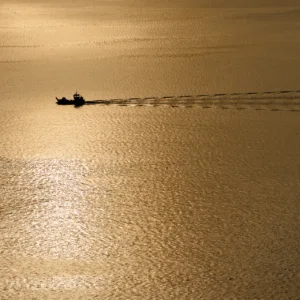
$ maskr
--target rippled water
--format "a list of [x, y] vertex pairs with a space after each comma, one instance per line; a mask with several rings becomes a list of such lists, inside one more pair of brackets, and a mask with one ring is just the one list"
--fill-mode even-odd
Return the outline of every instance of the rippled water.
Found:
[[[172, 6], [164, 1], [152, 5], [109, 2], [81, 1], [47, 4], [35, 1], [30, 4], [2, 4], [0, 27], [1, 43], [0, 150], [0, 254], [0, 299], [297, 299], [299, 295], [299, 248], [300, 140], [298, 68], [299, 60], [295, 55], [300, 43], [289, 38], [299, 31], [296, 7], [224, 8], [200, 8], [194, 2], [187, 8], [178, 1]], [[114, 99], [110, 105], [87, 105], [79, 108], [55, 105], [54, 96], [69, 95], [77, 85], [88, 99]]]
[[29, 114], [11, 114], [6, 118], [13, 126], [6, 127], [1, 124], [1, 232], [1, 286], [3, 298], [14, 299], [45, 296], [51, 299], [85, 299], [96, 295], [100, 298], [133, 299], [147, 298], [178, 299], [202, 298], [209, 299], [234, 297], [243, 298], [296, 298], [299, 266], [299, 166], [299, 113], [244, 110], [230, 110], [191, 108], [98, 106], [78, 108], [48, 106], [45, 114], [45, 108], [36, 108]]

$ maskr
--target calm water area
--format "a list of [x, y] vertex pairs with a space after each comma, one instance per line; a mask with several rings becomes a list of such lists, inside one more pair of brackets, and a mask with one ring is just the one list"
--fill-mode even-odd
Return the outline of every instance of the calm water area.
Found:
[[[5, 1], [1, 0], [0, 8], [0, 299], [47, 299], [51, 300], [114, 299], [299, 299], [300, 295], [300, 104], [300, 7], [297, 1], [254, 1], [250, 4], [239, 1], [168, 1], [82, 1]], [[123, 99], [152, 97], [153, 102], [118, 105], [86, 105], [78, 108], [56, 105], [54, 97], [71, 97], [76, 89], [88, 99]], [[224, 93], [211, 97], [209, 104], [199, 103], [198, 98], [180, 96]], [[269, 95], [265, 91], [279, 91]]]

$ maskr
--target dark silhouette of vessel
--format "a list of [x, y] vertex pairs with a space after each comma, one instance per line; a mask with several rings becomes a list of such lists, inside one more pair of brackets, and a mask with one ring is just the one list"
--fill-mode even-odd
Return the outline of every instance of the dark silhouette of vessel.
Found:
[[81, 106], [85, 104], [85, 100], [83, 96], [81, 95], [76, 91], [77, 92], [73, 95], [73, 99], [71, 100], [68, 99], [64, 97], [60, 99], [56, 97], [57, 103], [59, 105], [70, 105]]

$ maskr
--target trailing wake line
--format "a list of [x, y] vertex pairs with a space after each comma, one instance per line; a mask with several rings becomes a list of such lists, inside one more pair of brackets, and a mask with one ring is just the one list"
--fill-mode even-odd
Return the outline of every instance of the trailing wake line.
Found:
[[[300, 99], [300, 90], [283, 90], [281, 91], [273, 91], [257, 92], [235, 93], [221, 93], [209, 94], [187, 95], [170, 96], [166, 96], [156, 97], [158, 96], [140, 98], [136, 97], [126, 98], [118, 98], [103, 100], [95, 100], [87, 101], [88, 103], [101, 102], [106, 101], [111, 103], [113, 102], [117, 103], [141, 101], [149, 101], [153, 100], [162, 102], [168, 100], [180, 100], [189, 98], [189, 100], [224, 100], [222, 101], [229, 100], [258, 100], [266, 97], [271, 95], [272, 97], [277, 99], [278, 97], [283, 100], [287, 100], [288, 98], [293, 99]], [[283, 94], [292, 94], [290, 95], [285, 95], [283, 99]], [[248, 96], [252, 96], [251, 98]]]

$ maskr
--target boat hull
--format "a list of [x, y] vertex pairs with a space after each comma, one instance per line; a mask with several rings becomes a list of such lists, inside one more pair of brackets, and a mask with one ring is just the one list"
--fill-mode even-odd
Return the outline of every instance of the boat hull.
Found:
[[59, 105], [70, 105], [81, 106], [85, 104], [85, 101], [80, 99], [81, 100], [69, 100], [65, 98], [60, 99], [56, 98], [57, 102], [55, 102]]

